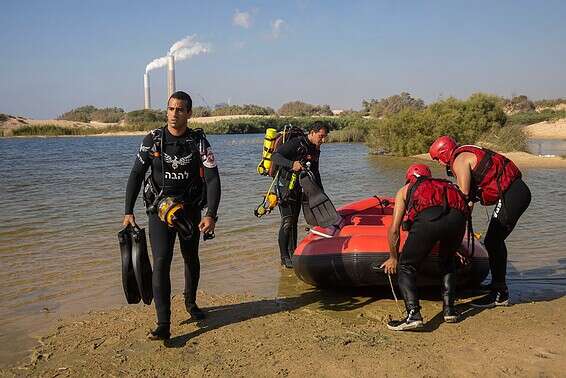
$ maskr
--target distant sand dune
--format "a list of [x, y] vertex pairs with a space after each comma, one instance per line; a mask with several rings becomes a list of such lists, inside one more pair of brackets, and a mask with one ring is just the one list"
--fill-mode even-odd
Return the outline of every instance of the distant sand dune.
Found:
[[545, 121], [531, 125], [525, 126], [523, 130], [528, 134], [530, 138], [539, 139], [566, 139], [566, 119], [561, 119], [557, 121]]

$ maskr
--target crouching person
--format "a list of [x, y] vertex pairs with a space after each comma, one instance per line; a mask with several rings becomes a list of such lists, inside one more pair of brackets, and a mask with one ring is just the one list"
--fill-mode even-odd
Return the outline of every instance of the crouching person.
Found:
[[[458, 321], [458, 315], [454, 307], [455, 291], [456, 252], [464, 237], [469, 211], [465, 198], [457, 186], [446, 180], [432, 178], [428, 166], [421, 164], [412, 164], [406, 172], [406, 183], [396, 194], [392, 225], [387, 233], [391, 256], [381, 266], [387, 274], [398, 274], [398, 284], [404, 299], [407, 315], [404, 319], [391, 321], [386, 325], [389, 329], [398, 331], [409, 330], [423, 327], [423, 319], [421, 315], [417, 287], [417, 272], [421, 264], [431, 251], [435, 244], [439, 241], [439, 263], [443, 278], [441, 289], [443, 301], [443, 313], [445, 322], [453, 323]], [[399, 256], [400, 230], [402, 225], [409, 233], [401, 254]]]

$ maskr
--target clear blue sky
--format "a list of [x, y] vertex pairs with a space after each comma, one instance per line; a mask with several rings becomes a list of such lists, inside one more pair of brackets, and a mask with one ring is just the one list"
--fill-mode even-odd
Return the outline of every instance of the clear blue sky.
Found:
[[[451, 95], [464, 99], [478, 90], [505, 96], [525, 94], [534, 99], [566, 97], [566, 1], [319, 1], [297, 0], [265, 2], [229, 1], [142, 1], [96, 0], [21, 1], [3, 0], [0, 5], [0, 112], [41, 118], [54, 117], [77, 106], [91, 104], [98, 107], [117, 106], [129, 111], [143, 107], [143, 72], [152, 59], [165, 55], [172, 43], [195, 33], [198, 40], [211, 44], [212, 52], [176, 64], [177, 88], [193, 92], [196, 104], [227, 102], [234, 104], [251, 103], [278, 107], [285, 102], [298, 99], [315, 104], [328, 104], [333, 108], [360, 108], [362, 99], [383, 97], [406, 91], [429, 102]], [[166, 100], [166, 70], [152, 70], [152, 106], [163, 108]]]

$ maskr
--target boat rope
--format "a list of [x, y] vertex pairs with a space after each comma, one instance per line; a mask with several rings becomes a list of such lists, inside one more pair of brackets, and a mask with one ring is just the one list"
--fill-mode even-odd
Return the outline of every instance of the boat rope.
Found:
[[329, 235], [319, 231], [312, 229], [309, 230], [309, 231], [314, 234], [325, 238], [332, 238], [332, 235]]
[[391, 274], [387, 274], [390, 286], [393, 296], [394, 297], [396, 306], [401, 317], [403, 317], [404, 316], [399, 306], [397, 297], [392, 283]]

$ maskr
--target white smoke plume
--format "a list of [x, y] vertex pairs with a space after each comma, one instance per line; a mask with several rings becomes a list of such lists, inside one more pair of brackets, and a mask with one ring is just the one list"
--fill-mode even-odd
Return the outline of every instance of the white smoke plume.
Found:
[[[183, 60], [190, 59], [192, 56], [209, 53], [211, 50], [210, 44], [200, 42], [196, 40], [196, 35], [190, 35], [174, 43], [169, 50], [168, 55], [173, 55], [176, 62]], [[167, 64], [167, 56], [156, 58], [146, 66], [146, 73], [154, 69], [166, 66]]]

